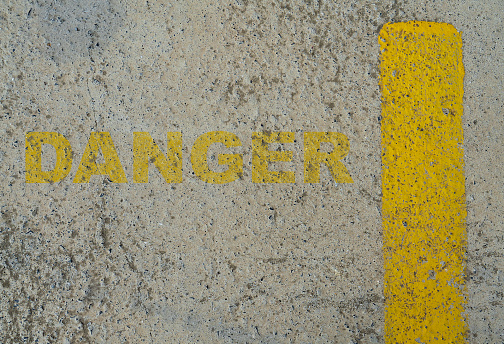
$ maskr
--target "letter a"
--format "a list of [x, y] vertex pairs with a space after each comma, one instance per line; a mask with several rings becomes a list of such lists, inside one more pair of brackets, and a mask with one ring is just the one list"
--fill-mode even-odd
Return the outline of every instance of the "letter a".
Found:
[[[116, 150], [109, 132], [92, 132], [82, 158], [76, 175], [73, 182], [76, 183], [88, 183], [92, 175], [108, 175], [113, 183], [127, 183], [127, 180]], [[97, 154], [101, 148], [105, 163], [96, 163]]]

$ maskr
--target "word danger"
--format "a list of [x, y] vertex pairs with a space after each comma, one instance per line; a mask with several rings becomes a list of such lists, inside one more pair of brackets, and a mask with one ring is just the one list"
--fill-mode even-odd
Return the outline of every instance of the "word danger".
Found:
[[[27, 132], [25, 139], [25, 157], [26, 183], [53, 183], [63, 180], [71, 171], [73, 156], [72, 148], [67, 138], [57, 132]], [[154, 165], [167, 183], [182, 183], [182, 132], [167, 132], [167, 155], [162, 152], [148, 132], [133, 132], [133, 183], [148, 183], [149, 164]], [[327, 166], [335, 182], [340, 183], [353, 183], [352, 179], [348, 171], [341, 161], [349, 152], [349, 140], [344, 134], [333, 132], [304, 132], [304, 183], [320, 183], [320, 168], [323, 163]], [[243, 174], [243, 154], [218, 154], [218, 164], [228, 166], [224, 172], [211, 171], [207, 158], [209, 147], [218, 142], [228, 148], [241, 146], [241, 141], [235, 134], [224, 131], [212, 131], [199, 136], [192, 147], [190, 157], [194, 173], [204, 182], [216, 184], [230, 183], [241, 178]], [[113, 183], [128, 183], [127, 178], [109, 132], [92, 132], [73, 180], [74, 183], [88, 183], [93, 175], [107, 175]], [[252, 137], [252, 183], [295, 183], [295, 175], [294, 171], [269, 171], [269, 162], [288, 162], [292, 160], [293, 151], [285, 151], [269, 150], [269, 144], [294, 142], [294, 132], [253, 132]], [[56, 152], [56, 162], [53, 170], [45, 172], [42, 168], [42, 148], [44, 144], [52, 145]], [[320, 148], [323, 141], [332, 144], [333, 148], [331, 152], [322, 152]], [[103, 163], [96, 162], [100, 153]]]

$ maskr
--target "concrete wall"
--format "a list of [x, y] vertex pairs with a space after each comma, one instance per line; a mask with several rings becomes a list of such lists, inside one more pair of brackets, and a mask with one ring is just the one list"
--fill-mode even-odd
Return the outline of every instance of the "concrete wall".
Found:
[[[504, 341], [503, 285], [504, 279], [504, 233], [502, 147], [503, 138], [504, 2], [496, 1], [223, 1], [16, 1], [0, 0], [0, 105], [0, 170], [2, 178], [0, 185], [0, 342], [9, 343], [196, 343], [380, 343], [384, 342], [383, 260], [382, 256], [379, 57], [378, 32], [386, 22], [417, 20], [448, 22], [463, 32], [465, 79], [464, 114], [468, 241], [467, 268], [469, 343], [499, 343]], [[244, 154], [244, 178], [222, 186], [204, 183], [191, 171], [190, 148], [198, 136], [213, 129], [237, 133], [243, 145], [227, 151]], [[25, 184], [24, 133], [31, 131], [55, 131], [68, 137], [74, 152], [73, 170], [65, 180], [52, 184]], [[147, 131], [166, 152], [166, 131], [183, 133], [183, 183], [167, 185], [152, 165], [149, 184], [132, 183], [132, 132]], [[303, 184], [303, 131], [333, 131], [347, 135], [351, 149], [344, 161], [355, 183], [335, 185], [326, 169], [319, 184]], [[251, 133], [255, 131], [295, 131], [296, 142], [284, 147], [294, 151], [293, 163], [274, 163], [272, 168], [296, 171], [296, 184], [256, 184], [251, 181]], [[71, 182], [92, 131], [110, 132], [130, 183], [111, 184], [106, 177], [95, 176], [88, 185]], [[43, 165], [50, 170], [55, 156], [49, 148]]]

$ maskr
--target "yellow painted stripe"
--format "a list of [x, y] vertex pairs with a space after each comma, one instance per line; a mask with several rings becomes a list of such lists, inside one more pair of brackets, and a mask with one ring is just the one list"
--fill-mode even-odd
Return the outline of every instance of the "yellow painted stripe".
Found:
[[383, 201], [382, 205], [385, 271], [385, 343], [465, 343], [467, 329], [464, 311], [466, 296], [464, 277], [466, 246], [466, 218], [463, 149], [462, 112], [463, 84], [462, 43], [461, 34], [450, 24], [426, 22], [387, 23], [380, 32], [382, 111], [382, 177]]

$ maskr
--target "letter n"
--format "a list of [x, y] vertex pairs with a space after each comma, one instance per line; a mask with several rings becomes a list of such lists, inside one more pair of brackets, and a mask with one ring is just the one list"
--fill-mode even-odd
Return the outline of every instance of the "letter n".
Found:
[[134, 132], [133, 145], [133, 150], [134, 154], [133, 161], [133, 178], [135, 183], [147, 183], [149, 174], [148, 169], [149, 162], [152, 162], [159, 171], [167, 183], [178, 183], [182, 182], [182, 133], [178, 132], [169, 132], [167, 135], [167, 156], [165, 157], [148, 132]]

